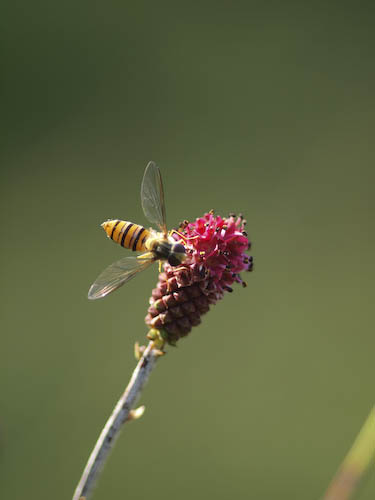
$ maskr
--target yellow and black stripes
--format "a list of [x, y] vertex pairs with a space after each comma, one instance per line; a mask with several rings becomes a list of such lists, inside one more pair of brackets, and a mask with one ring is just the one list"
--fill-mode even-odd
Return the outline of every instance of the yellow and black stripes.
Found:
[[147, 239], [150, 235], [150, 232], [141, 226], [127, 221], [117, 220], [109, 220], [102, 224], [102, 226], [107, 233], [108, 237], [125, 248], [135, 251], [146, 251], [147, 249], [145, 245]]

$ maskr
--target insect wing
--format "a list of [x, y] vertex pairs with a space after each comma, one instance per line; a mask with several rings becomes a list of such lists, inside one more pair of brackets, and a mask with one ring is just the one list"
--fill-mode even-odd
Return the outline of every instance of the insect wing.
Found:
[[156, 164], [151, 161], [148, 164], [145, 170], [141, 188], [141, 197], [142, 207], [145, 215], [150, 222], [156, 224], [163, 233], [164, 237], [167, 235], [166, 220], [166, 212], [165, 207], [163, 185], [160, 171]]
[[155, 260], [154, 258], [125, 257], [107, 267], [98, 277], [89, 289], [88, 298], [92, 300], [102, 298], [117, 289], [123, 285], [139, 273], [149, 267]]

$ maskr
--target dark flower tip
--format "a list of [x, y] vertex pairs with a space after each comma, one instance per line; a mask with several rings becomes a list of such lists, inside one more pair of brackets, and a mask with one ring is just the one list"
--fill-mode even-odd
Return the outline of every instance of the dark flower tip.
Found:
[[237, 217], [232, 213], [227, 219], [216, 215], [212, 211], [190, 223], [185, 220], [173, 237], [177, 240], [182, 240], [185, 246], [187, 257], [180, 266], [174, 267], [165, 262], [164, 271], [159, 276], [157, 287], [153, 290], [147, 315], [145, 319], [146, 323], [153, 331], [158, 330], [164, 341], [174, 345], [179, 338], [188, 334], [192, 328], [201, 322], [201, 315], [208, 312], [210, 305], [215, 303], [223, 297], [224, 292], [233, 292], [232, 283], [239, 283], [246, 286], [240, 275], [241, 271], [251, 271], [253, 267], [253, 258], [245, 253], [250, 247], [248, 236], [244, 229], [246, 222], [241, 215]]

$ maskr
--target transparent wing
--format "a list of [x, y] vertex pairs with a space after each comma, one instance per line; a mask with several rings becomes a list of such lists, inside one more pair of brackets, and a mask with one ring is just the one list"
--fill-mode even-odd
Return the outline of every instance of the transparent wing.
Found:
[[167, 233], [166, 222], [166, 212], [165, 207], [163, 185], [160, 171], [156, 164], [151, 161], [148, 164], [145, 170], [141, 188], [141, 197], [142, 207], [145, 215], [150, 222], [156, 224], [166, 237]]
[[138, 273], [149, 267], [155, 260], [154, 258], [125, 257], [107, 267], [98, 277], [94, 283], [91, 286], [88, 293], [88, 298], [92, 300], [102, 298], [117, 289], [131, 279]]

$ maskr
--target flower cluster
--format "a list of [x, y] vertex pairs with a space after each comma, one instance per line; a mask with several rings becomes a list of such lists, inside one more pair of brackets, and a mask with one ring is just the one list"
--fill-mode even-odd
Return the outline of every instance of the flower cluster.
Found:
[[180, 338], [188, 334], [192, 328], [201, 322], [201, 315], [209, 311], [210, 305], [214, 304], [223, 297], [225, 292], [232, 292], [232, 284], [236, 282], [246, 286], [239, 273], [243, 271], [251, 271], [253, 266], [253, 258], [245, 253], [250, 249], [250, 242], [244, 229], [247, 222], [241, 216], [237, 217], [232, 213], [227, 219], [215, 215], [212, 211], [190, 223], [185, 221], [174, 234], [175, 240], [182, 240], [185, 246], [187, 257], [180, 266], [174, 267], [165, 262], [164, 272], [160, 273], [157, 286], [152, 292], [148, 314], [145, 319], [147, 325], [153, 330], [157, 330], [163, 339], [172, 345]]

